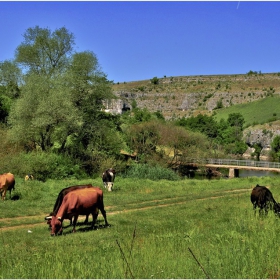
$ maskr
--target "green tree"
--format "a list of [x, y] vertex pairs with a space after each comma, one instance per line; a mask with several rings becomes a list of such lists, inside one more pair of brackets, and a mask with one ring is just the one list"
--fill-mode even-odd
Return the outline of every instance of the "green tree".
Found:
[[74, 43], [74, 35], [71, 33], [64, 27], [57, 29], [53, 32], [47, 28], [41, 28], [37, 25], [36, 27], [27, 29], [23, 36], [25, 41], [17, 47], [16, 52], [16, 61], [30, 72], [33, 72], [38, 74], [47, 75], [51, 76], [58, 70], [60, 74], [68, 65], [68, 59], [73, 49]]
[[16, 98], [18, 97], [20, 93], [19, 86], [21, 85], [22, 81], [22, 74], [21, 70], [14, 61], [5, 60], [7, 61], [5, 61], [0, 63], [0, 85], [5, 89], [1, 92], [10, 98]]
[[277, 137], [276, 135], [271, 143], [271, 150], [272, 148], [271, 154], [272, 158], [277, 161], [280, 162], [280, 137], [278, 134]]
[[238, 113], [232, 113], [230, 114], [229, 115], [227, 121], [230, 126], [232, 127], [236, 127], [240, 128], [241, 132], [243, 130], [243, 126], [245, 122], [244, 117], [243, 118], [242, 114]]
[[9, 123], [11, 126], [10, 135], [14, 141], [19, 142], [25, 145], [30, 145], [34, 147], [39, 147], [44, 151], [50, 150], [55, 144], [61, 147], [65, 146], [68, 136], [75, 132], [81, 125], [81, 119], [78, 111], [71, 101], [71, 96], [69, 91], [64, 85], [63, 78], [51, 79], [46, 76], [43, 76], [35, 74], [31, 74], [26, 78], [26, 82], [22, 89], [22, 94], [20, 98], [15, 101], [12, 107], [9, 119]]
[[1, 95], [0, 93], [0, 122], [5, 123], [6, 123], [6, 120], [9, 114], [11, 103], [12, 102], [11, 99], [4, 95]]
[[[98, 144], [101, 140], [105, 143], [104, 137], [110, 133], [100, 133], [107, 129], [111, 131], [117, 124], [101, 111], [104, 99], [113, 98], [111, 84], [101, 70], [97, 58], [94, 53], [89, 51], [73, 54], [74, 36], [66, 28], [61, 28], [52, 32], [48, 29], [37, 28], [29, 28], [24, 35], [25, 41], [17, 48], [16, 61], [22, 66], [27, 67], [27, 73], [24, 77], [21, 96], [13, 105], [9, 123], [11, 127], [10, 134], [14, 140], [29, 146], [38, 147], [45, 151], [52, 150], [57, 150], [61, 152], [73, 152], [72, 156], [83, 158], [84, 154], [100, 148]], [[77, 144], [77, 148], [73, 148]]]
[[255, 143], [253, 146], [253, 147], [255, 150], [252, 154], [253, 157], [256, 156], [256, 158], [259, 162], [260, 158], [260, 156], [262, 149], [263, 148], [261, 143]]
[[153, 77], [150, 81], [151, 81], [151, 83], [155, 85], [159, 84], [159, 79], [157, 77]]
[[[109, 114], [102, 112], [103, 104], [104, 100], [114, 98], [111, 88], [111, 84], [107, 79], [105, 74], [101, 70], [96, 56], [93, 52], [85, 51], [87, 52], [75, 53], [70, 60], [70, 66], [66, 74], [67, 82], [69, 86], [71, 94], [71, 100], [78, 111], [82, 120], [81, 127], [76, 133], [73, 139], [75, 145], [80, 146], [80, 154], [84, 154], [84, 150], [89, 154], [95, 151], [104, 151], [113, 146], [108, 144], [113, 142], [109, 140], [114, 129], [119, 129], [119, 119]], [[103, 143], [103, 149], [102, 148], [99, 143]]]
[[176, 123], [180, 125], [190, 129], [190, 130], [200, 132], [206, 135], [210, 138], [215, 138], [217, 137], [218, 129], [217, 124], [213, 117], [214, 116], [209, 116], [201, 114], [196, 115], [198, 116], [188, 118], [184, 118]]

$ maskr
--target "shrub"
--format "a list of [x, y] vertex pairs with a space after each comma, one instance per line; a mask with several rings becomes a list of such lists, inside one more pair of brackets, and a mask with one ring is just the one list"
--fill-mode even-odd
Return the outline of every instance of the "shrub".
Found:
[[84, 175], [79, 165], [74, 163], [68, 158], [62, 155], [51, 153], [40, 152], [24, 153], [23, 152], [11, 158], [8, 165], [10, 171], [17, 175], [22, 177], [29, 173], [34, 175], [35, 179], [42, 181], [49, 179], [78, 178]]
[[159, 84], [159, 79], [156, 77], [155, 77], [150, 80], [152, 84], [156, 85]]
[[159, 180], [164, 179], [174, 181], [181, 179], [178, 175], [171, 170], [160, 166], [151, 166], [147, 164], [135, 164], [130, 167], [124, 176], [125, 177], [129, 177], [141, 179]]

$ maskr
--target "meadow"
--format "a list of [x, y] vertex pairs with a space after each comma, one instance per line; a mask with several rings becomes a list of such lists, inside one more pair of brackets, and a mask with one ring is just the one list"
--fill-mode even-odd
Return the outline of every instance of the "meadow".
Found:
[[215, 118], [218, 122], [223, 118], [226, 120], [229, 114], [236, 113], [241, 113], [244, 118], [246, 127], [251, 125], [268, 123], [275, 120], [279, 120], [279, 105], [280, 97], [278, 96], [269, 97], [248, 103], [234, 105], [226, 108], [219, 109], [215, 111], [216, 113]]
[[[213, 180], [204, 180], [188, 179], [180, 181], [159, 180], [161, 181], [141, 180], [116, 177], [114, 192], [109, 193], [104, 189], [104, 200], [108, 221], [112, 227], [102, 228], [104, 222], [101, 213], [98, 218], [98, 230], [89, 230], [89, 225], [78, 224], [77, 233], [72, 233], [68, 220], [64, 221], [63, 235], [51, 237], [44, 218], [52, 209], [57, 195], [62, 188], [77, 184], [90, 183], [101, 187], [101, 178], [82, 180], [49, 180], [45, 182], [27, 181], [17, 177], [15, 194], [19, 199], [10, 201], [8, 193], [6, 202], [0, 201], [0, 229], [1, 239], [0, 278], [34, 278], [55, 279], [76, 278], [139, 278], [144, 279], [197, 278], [278, 278], [280, 274], [280, 249], [278, 245], [278, 233], [280, 229], [280, 220], [271, 212], [265, 217], [259, 217], [258, 211], [255, 216], [250, 199], [251, 189], [257, 184], [269, 186], [276, 200], [280, 200], [280, 177], [255, 177]], [[83, 221], [83, 217], [78, 221]]]

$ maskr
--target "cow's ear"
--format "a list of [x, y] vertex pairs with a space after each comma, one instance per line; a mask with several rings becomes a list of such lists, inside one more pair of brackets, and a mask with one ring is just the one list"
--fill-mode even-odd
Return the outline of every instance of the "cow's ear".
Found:
[[47, 216], [46, 215], [45, 220], [51, 220], [52, 218], [52, 216]]

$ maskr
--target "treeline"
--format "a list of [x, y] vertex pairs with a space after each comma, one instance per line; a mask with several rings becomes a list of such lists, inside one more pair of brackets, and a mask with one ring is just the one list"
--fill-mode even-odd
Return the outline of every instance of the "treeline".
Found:
[[230, 154], [240, 155], [248, 148], [241, 140], [244, 120], [240, 114], [231, 114], [228, 119], [215, 123], [213, 116], [200, 115], [190, 118], [167, 122], [160, 112], [151, 113], [146, 109], [137, 108], [137, 101], [132, 102], [132, 110], [120, 115], [113, 115], [105, 112], [103, 102], [115, 98], [112, 92], [112, 83], [101, 69], [96, 55], [91, 51], [76, 52], [74, 48], [75, 43], [73, 34], [63, 27], [54, 31], [36, 26], [37, 27], [27, 29], [23, 36], [24, 40], [17, 48], [13, 59], [0, 62], [0, 120], [1, 124], [0, 173], [11, 171], [20, 176], [33, 172], [37, 179], [95, 176], [111, 166], [127, 175], [127, 167], [134, 166], [135, 160], [139, 164], [148, 165], [155, 168], [175, 169], [189, 158], [220, 157]]

